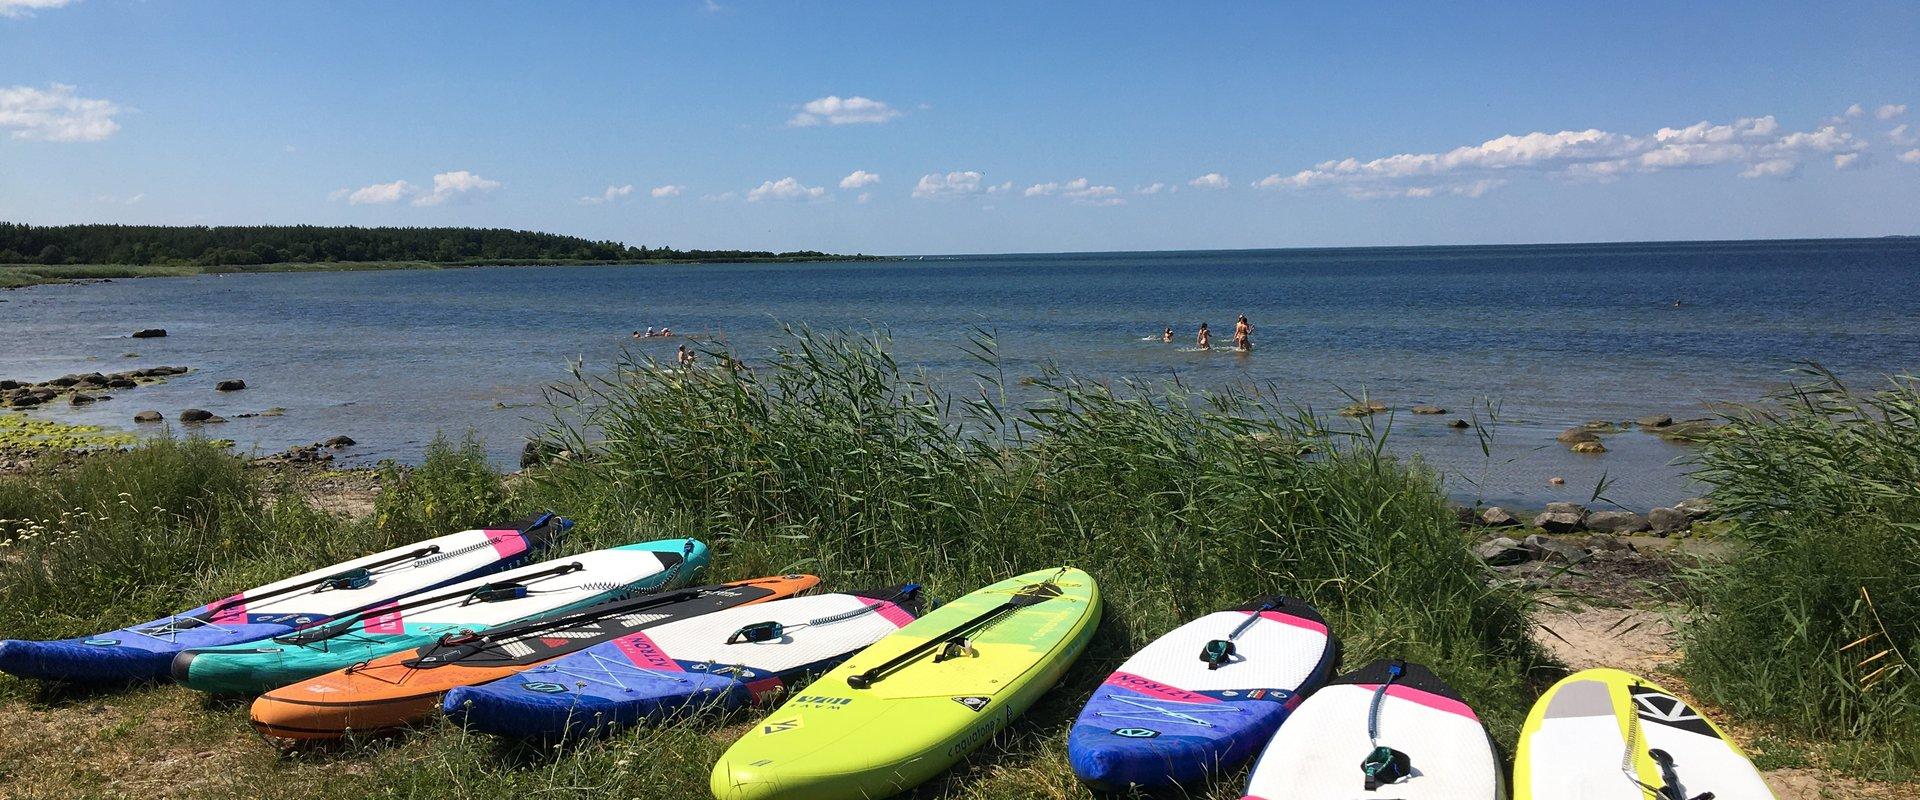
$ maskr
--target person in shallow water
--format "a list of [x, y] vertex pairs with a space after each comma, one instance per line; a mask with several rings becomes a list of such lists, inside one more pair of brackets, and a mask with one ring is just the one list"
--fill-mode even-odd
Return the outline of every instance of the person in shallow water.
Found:
[[1234, 348], [1242, 351], [1250, 351], [1252, 347], [1250, 337], [1253, 329], [1245, 315], [1238, 315], [1234, 335]]
[[1207, 323], [1202, 322], [1199, 327], [1197, 337], [1197, 345], [1199, 349], [1205, 350], [1209, 350], [1211, 346], [1210, 342], [1211, 338], [1210, 331]]
[[1174, 337], [1174, 331], [1172, 326], [1167, 326], [1164, 331], [1161, 337], [1161, 341], [1169, 343], [1172, 342]]

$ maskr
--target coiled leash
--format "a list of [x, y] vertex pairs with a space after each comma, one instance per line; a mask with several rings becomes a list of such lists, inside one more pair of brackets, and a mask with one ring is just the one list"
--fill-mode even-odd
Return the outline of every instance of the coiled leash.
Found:
[[1199, 660], [1207, 663], [1210, 672], [1230, 663], [1237, 654], [1237, 649], [1234, 641], [1243, 633], [1262, 618], [1263, 613], [1280, 608], [1284, 601], [1280, 598], [1271, 598], [1249, 614], [1248, 618], [1235, 627], [1225, 639], [1217, 639], [1209, 641], [1204, 648]]
[[1397, 783], [1411, 776], [1410, 758], [1406, 753], [1380, 744], [1379, 735], [1379, 716], [1384, 699], [1390, 686], [1404, 674], [1404, 664], [1400, 662], [1389, 662], [1387, 679], [1376, 689], [1371, 701], [1368, 719], [1368, 735], [1372, 749], [1361, 765], [1365, 777], [1364, 786], [1366, 791], [1375, 791], [1381, 787]]

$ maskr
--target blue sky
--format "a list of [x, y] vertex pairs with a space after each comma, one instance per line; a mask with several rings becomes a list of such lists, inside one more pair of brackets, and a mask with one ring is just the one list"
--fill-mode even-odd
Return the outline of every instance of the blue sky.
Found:
[[189, 2], [184, 0], [0, 0], [0, 219], [38, 223], [469, 225], [529, 228], [648, 244], [909, 253], [1260, 247], [1920, 234], [1920, 3], [1499, 5], [1174, 3], [584, 3]]

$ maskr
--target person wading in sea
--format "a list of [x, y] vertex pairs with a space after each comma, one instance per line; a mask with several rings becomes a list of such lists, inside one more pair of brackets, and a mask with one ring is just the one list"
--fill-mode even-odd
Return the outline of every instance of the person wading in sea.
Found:
[[1211, 335], [1207, 323], [1202, 322], [1199, 327], [1197, 337], [1197, 344], [1199, 349], [1204, 350], [1210, 350], [1211, 344], [1210, 345]]
[[1163, 342], [1169, 343], [1173, 341], [1174, 335], [1174, 331], [1171, 326], [1167, 326], [1164, 331], [1161, 338]]
[[1234, 335], [1234, 348], [1242, 351], [1252, 351], [1252, 346], [1250, 338], [1253, 329], [1245, 315], [1238, 315]]

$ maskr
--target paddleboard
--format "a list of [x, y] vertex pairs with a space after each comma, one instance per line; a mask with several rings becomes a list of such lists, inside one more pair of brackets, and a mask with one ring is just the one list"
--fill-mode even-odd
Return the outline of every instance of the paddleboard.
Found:
[[93, 683], [166, 678], [175, 655], [187, 649], [250, 642], [282, 635], [514, 565], [560, 537], [573, 523], [546, 513], [517, 525], [464, 531], [427, 540], [297, 575], [155, 620], [86, 637], [56, 641], [0, 641], [0, 670], [24, 677]]
[[536, 617], [464, 636], [445, 636], [431, 644], [347, 667], [270, 691], [255, 701], [250, 714], [257, 731], [272, 738], [300, 740], [336, 739], [350, 731], [368, 732], [411, 724], [439, 709], [442, 696], [450, 689], [505, 678], [533, 666], [657, 625], [793, 595], [817, 585], [819, 579], [809, 575], [791, 575], [659, 592]]
[[391, 653], [419, 647], [455, 632], [471, 633], [556, 610], [576, 608], [683, 580], [707, 563], [706, 545], [691, 539], [671, 539], [599, 550], [531, 565], [407, 597], [323, 624], [264, 641], [183, 651], [172, 660], [171, 675], [190, 688], [220, 694], [255, 694]]
[[1253, 800], [1493, 800], [1505, 797], [1500, 764], [1484, 727], [1457, 692], [1422, 665], [1394, 661], [1377, 661], [1336, 679], [1301, 703], [1281, 726], [1250, 772], [1246, 797]]
[[918, 586], [912, 584], [879, 591], [823, 594], [725, 610], [691, 619], [663, 624], [536, 666], [512, 678], [449, 692], [442, 708], [449, 717], [473, 730], [511, 737], [548, 739], [608, 732], [627, 726], [661, 720], [677, 713], [714, 712], [777, 699], [792, 685], [819, 674], [912, 621], [919, 612]]
[[1101, 614], [1101, 600], [1093, 578], [1080, 570], [1064, 567], [1032, 572], [987, 586], [925, 615], [875, 643], [792, 696], [733, 745], [712, 769], [711, 789], [719, 800], [782, 798], [825, 800], [886, 797], [910, 789], [941, 773], [1007, 726], [1062, 677], [1091, 639]]
[[1710, 792], [1716, 800], [1772, 800], [1773, 795], [1755, 767], [1725, 733], [1679, 697], [1648, 680], [1615, 669], [1590, 669], [1565, 677], [1538, 699], [1522, 728], [1515, 760], [1515, 794], [1519, 800], [1689, 800]]
[[1199, 781], [1242, 764], [1264, 746], [1303, 697], [1327, 682], [1338, 665], [1338, 643], [1317, 611], [1301, 600], [1276, 595], [1193, 620], [1156, 639], [1129, 658], [1097, 688], [1069, 733], [1068, 753], [1071, 766], [1082, 781], [1099, 791], [1120, 792], [1134, 786], [1151, 789]]

